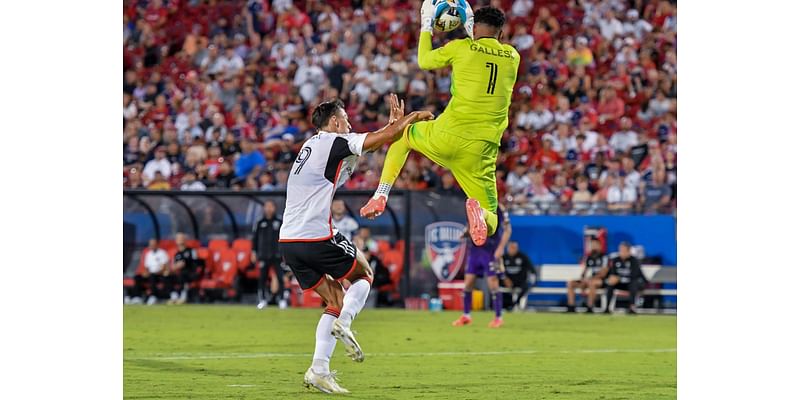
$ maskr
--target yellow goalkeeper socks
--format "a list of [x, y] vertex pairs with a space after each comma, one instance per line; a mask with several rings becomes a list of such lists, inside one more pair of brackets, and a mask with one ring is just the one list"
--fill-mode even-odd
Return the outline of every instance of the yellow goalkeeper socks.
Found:
[[389, 191], [391, 187], [401, 172], [408, 156], [410, 149], [406, 140], [401, 139], [394, 142], [390, 147], [386, 155], [378, 189], [375, 194], [375, 197], [380, 196], [384, 196], [388, 197]]

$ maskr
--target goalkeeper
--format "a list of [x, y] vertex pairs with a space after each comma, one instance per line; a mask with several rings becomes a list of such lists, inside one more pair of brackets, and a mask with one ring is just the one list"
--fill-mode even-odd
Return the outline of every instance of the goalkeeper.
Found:
[[505, 19], [503, 12], [495, 7], [484, 7], [473, 13], [471, 7], [463, 0], [458, 0], [458, 10], [464, 27], [469, 37], [451, 41], [442, 47], [432, 50], [432, 31], [435, 18], [447, 9], [448, 3], [442, 0], [425, 0], [421, 8], [421, 31], [418, 46], [418, 61], [420, 68], [428, 70], [452, 66], [451, 85], [451, 99], [445, 111], [434, 120], [414, 123], [406, 128], [401, 139], [393, 143], [388, 151], [377, 191], [360, 212], [362, 217], [375, 218], [384, 211], [391, 186], [399, 175], [410, 151], [414, 150], [451, 171], [467, 196], [466, 209], [470, 235], [475, 245], [480, 246], [497, 231], [498, 219], [496, 211], [498, 203], [495, 178], [496, 160], [501, 137], [508, 124], [508, 111], [520, 61], [519, 53], [511, 46], [500, 42]]

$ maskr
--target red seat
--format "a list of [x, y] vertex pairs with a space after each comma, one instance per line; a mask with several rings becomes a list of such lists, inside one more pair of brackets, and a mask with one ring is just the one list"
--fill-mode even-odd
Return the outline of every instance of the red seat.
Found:
[[243, 250], [248, 251], [248, 252], [252, 250], [252, 241], [248, 239], [246, 239], [241, 238], [233, 241], [231, 248], [237, 250]]
[[389, 271], [391, 283], [378, 287], [379, 291], [395, 292], [399, 290], [399, 284], [403, 271], [403, 253], [398, 250], [392, 250], [381, 255], [381, 260]]
[[379, 254], [384, 254], [391, 250], [391, 246], [389, 242], [385, 240], [378, 240], [377, 242], [378, 250]]
[[203, 279], [210, 276], [211, 272], [213, 269], [213, 259], [211, 258], [210, 251], [206, 248], [197, 248], [197, 258], [203, 262], [205, 267], [204, 270], [205, 272], [201, 279]]
[[[232, 249], [236, 251], [237, 257], [237, 265], [239, 270], [246, 274], [249, 279], [252, 275], [252, 270], [248, 271], [248, 268], [252, 265], [251, 261], [252, 247], [252, 241], [247, 239], [240, 239], [242, 238], [234, 240], [232, 244]], [[257, 268], [255, 272], [257, 278]], [[245, 272], [251, 272], [250, 274]]]
[[224, 249], [228, 249], [229, 247], [227, 240], [223, 239], [212, 239], [214, 240], [210, 240], [207, 247], [212, 252]]
[[161, 239], [158, 243], [158, 247], [160, 248], [168, 251], [168, 250], [177, 248], [177, 245], [174, 239]]
[[402, 254], [404, 253], [405, 247], [405, 241], [403, 240], [397, 240], [395, 244], [394, 249], [398, 251]]
[[201, 243], [199, 240], [195, 239], [187, 239], [186, 242], [186, 247], [190, 248], [197, 249], [201, 247]]
[[231, 249], [224, 249], [212, 253], [213, 265], [210, 278], [201, 279], [200, 287], [204, 289], [232, 289], [235, 278], [238, 273], [236, 257], [236, 252]]

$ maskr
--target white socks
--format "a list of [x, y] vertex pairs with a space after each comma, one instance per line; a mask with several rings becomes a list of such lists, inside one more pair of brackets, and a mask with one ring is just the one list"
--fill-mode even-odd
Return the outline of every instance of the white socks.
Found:
[[321, 317], [318, 324], [316, 332], [316, 343], [315, 350], [312, 362], [312, 370], [316, 373], [322, 375], [326, 375], [330, 373], [329, 366], [329, 362], [336, 345], [336, 339], [331, 333], [333, 323], [337, 318], [330, 309], [326, 309], [325, 313]]
[[316, 374], [325, 375], [330, 374], [329, 364], [336, 345], [336, 339], [331, 333], [333, 322], [338, 318], [345, 327], [349, 328], [353, 320], [358, 313], [364, 306], [370, 291], [371, 283], [364, 279], [359, 279], [350, 286], [344, 296], [343, 302], [344, 304], [341, 313], [337, 310], [330, 307], [325, 310], [319, 321], [316, 332], [316, 345], [311, 367]]
[[388, 200], [388, 196], [392, 186], [388, 183], [379, 183], [378, 187], [373, 197], [374, 198], [376, 199], [382, 196], [387, 198]]
[[370, 291], [371, 283], [364, 279], [358, 279], [349, 287], [344, 296], [343, 303], [343, 308], [339, 320], [345, 327], [349, 328], [354, 318], [361, 310], [364, 306]]

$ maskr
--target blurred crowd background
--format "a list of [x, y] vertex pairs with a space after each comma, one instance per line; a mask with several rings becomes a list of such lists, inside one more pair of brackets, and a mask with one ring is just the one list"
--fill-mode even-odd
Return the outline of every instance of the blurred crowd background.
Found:
[[[290, 165], [303, 141], [315, 132], [309, 122], [310, 111], [324, 98], [343, 98], [355, 132], [367, 132], [385, 125], [388, 114], [384, 96], [393, 91], [405, 100], [407, 111], [425, 109], [442, 113], [450, 96], [450, 70], [420, 71], [416, 62], [420, 1], [124, 0], [123, 179], [125, 189], [176, 190], [284, 190]], [[490, 4], [506, 11], [505, 41], [514, 45], [522, 57], [507, 129], [503, 136], [497, 174], [498, 191], [515, 214], [675, 213], [677, 190], [677, 76], [676, 49], [677, 3], [668, 1], [623, 0], [557, 0], [472, 1], [473, 9]], [[460, 192], [451, 174], [423, 157], [411, 156], [394, 188]], [[375, 189], [386, 149], [366, 156], [344, 189]], [[459, 29], [449, 34], [436, 33], [434, 47], [466, 35]]]

